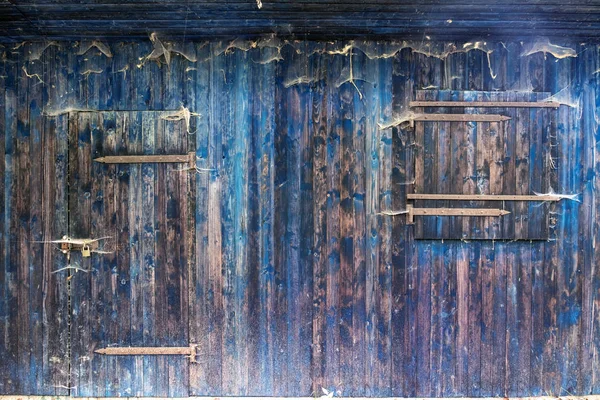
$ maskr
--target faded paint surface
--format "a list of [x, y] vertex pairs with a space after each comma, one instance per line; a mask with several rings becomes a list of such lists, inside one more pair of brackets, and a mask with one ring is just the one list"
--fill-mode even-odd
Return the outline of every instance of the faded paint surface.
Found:
[[[0, 230], [0, 393], [93, 396], [312, 396], [330, 392], [345, 396], [471, 397], [553, 395], [599, 393], [600, 307], [600, 254], [596, 250], [599, 195], [596, 181], [600, 63], [597, 46], [462, 43], [286, 42], [271, 40], [164, 45], [160, 42], [110, 43], [81, 52], [74, 43], [1, 47], [0, 94], [0, 175], [2, 224]], [[405, 216], [382, 215], [381, 211], [405, 209], [405, 194], [414, 190], [418, 155], [414, 132], [404, 124], [418, 89], [454, 90], [549, 93], [562, 103], [550, 128], [531, 111], [518, 120], [536, 120], [528, 140], [537, 140], [535, 132], [554, 132], [556, 144], [549, 149], [544, 184], [521, 187], [522, 194], [551, 185], [558, 193], [579, 194], [580, 202], [563, 200], [548, 216], [549, 241], [416, 241], [414, 228], [404, 225]], [[91, 258], [92, 273], [50, 272], [65, 266], [68, 260], [51, 246], [32, 242], [67, 234], [103, 236], [108, 229], [116, 245], [114, 254]], [[92, 165], [92, 155], [196, 152], [198, 171], [174, 171], [174, 167]], [[108, 359], [92, 350], [111, 345], [183, 345], [197, 342], [203, 360], [195, 365], [173, 357]], [[473, 182], [450, 170], [462, 143], [450, 141], [431, 162], [441, 189], [453, 192], [453, 179], [471, 191]], [[489, 182], [476, 182], [496, 194], [516, 188], [497, 164], [489, 165]], [[495, 141], [497, 155], [527, 159], [522, 148]], [[181, 122], [162, 119], [181, 107], [201, 116], [181, 112]], [[478, 134], [479, 125], [472, 123], [461, 135], [468, 139]], [[467, 152], [462, 165], [472, 170], [474, 157]]]

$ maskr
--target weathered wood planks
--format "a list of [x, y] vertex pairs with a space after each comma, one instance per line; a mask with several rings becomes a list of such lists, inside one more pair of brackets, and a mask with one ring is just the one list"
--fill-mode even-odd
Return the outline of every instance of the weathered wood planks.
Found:
[[[65, 47], [47, 49], [42, 80], [24, 75], [21, 66], [36, 74], [38, 64], [22, 60], [17, 48], [3, 65], [0, 82], [0, 174], [2, 225], [0, 280], [0, 368], [0, 387], [3, 392], [120, 396], [321, 395], [324, 389], [346, 396], [491, 396], [590, 393], [598, 390], [598, 274], [596, 248], [595, 105], [598, 101], [597, 49], [589, 48], [576, 59], [556, 61], [551, 55], [520, 56], [521, 44], [498, 45], [490, 58], [497, 76], [490, 77], [487, 54], [477, 51], [439, 59], [405, 49], [391, 58], [370, 58], [356, 47], [350, 55], [334, 54], [343, 43], [323, 44], [308, 42], [243, 50], [217, 43], [195, 43], [197, 64], [175, 58], [169, 67], [149, 62], [138, 68], [134, 62], [152, 50], [147, 43], [111, 44], [116, 57], [98, 62], [100, 55], [75, 56]], [[430, 85], [439, 88], [440, 101], [539, 101], [569, 85], [584, 92], [583, 108], [527, 108], [424, 106], [422, 112], [506, 114], [513, 118], [506, 122], [418, 121], [414, 131], [407, 126], [379, 127], [407, 111], [411, 99], [435, 100]], [[414, 240], [420, 229], [406, 225], [406, 218], [381, 215], [380, 211], [405, 211], [407, 193], [465, 193], [472, 197], [412, 199], [426, 207], [512, 208], [509, 225], [492, 218], [422, 217], [424, 231], [453, 240]], [[50, 273], [67, 262], [51, 245], [23, 241], [76, 233], [113, 236], [114, 253], [85, 259], [73, 254], [72, 260], [93, 271]], [[199, 343], [199, 365], [171, 356], [110, 359], [91, 354], [95, 347], [182, 345]], [[106, 165], [90, 162], [101, 155], [183, 154], [194, 150], [199, 172], [178, 171], [183, 165]], [[479, 195], [547, 193], [551, 188], [561, 193], [582, 193], [580, 205], [566, 199], [553, 204], [485, 202]], [[182, 104], [203, 115], [192, 119], [190, 134], [183, 121], [163, 121], [158, 110], [176, 109]], [[462, 235], [466, 226], [476, 239], [505, 237], [539, 239], [546, 230], [552, 241], [471, 241]], [[104, 110], [45, 116], [42, 111], [51, 106]], [[280, 50], [283, 60], [261, 63]], [[508, 92], [533, 86], [535, 94]], [[68, 366], [68, 335], [71, 339], [71, 375]], [[81, 75], [97, 65], [102, 73]], [[551, 194], [527, 200], [554, 200]], [[291, 85], [287, 77], [303, 78]]]

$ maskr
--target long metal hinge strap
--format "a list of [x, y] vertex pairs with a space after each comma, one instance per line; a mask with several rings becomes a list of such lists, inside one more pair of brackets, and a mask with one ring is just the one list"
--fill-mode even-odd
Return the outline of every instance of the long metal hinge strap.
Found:
[[438, 121], [461, 122], [497, 122], [506, 121], [511, 119], [511, 117], [502, 115], [494, 114], [418, 114], [414, 117], [414, 121]]
[[407, 194], [407, 200], [428, 200], [473, 201], [550, 201], [555, 202], [561, 200], [561, 197], [553, 195], [487, 195], [453, 194], [411, 194]]
[[474, 107], [515, 108], [558, 108], [561, 103], [548, 101], [546, 102], [513, 102], [479, 101], [410, 101], [410, 107]]
[[197, 350], [197, 344], [191, 344], [187, 347], [111, 347], [96, 349], [95, 353], [104, 355], [117, 356], [134, 356], [157, 355], [184, 355], [190, 358], [190, 362], [196, 362]]
[[458, 216], [481, 217], [498, 217], [510, 214], [510, 211], [499, 209], [477, 208], [415, 208], [411, 205], [407, 205], [408, 223], [413, 225], [415, 215], [428, 216]]
[[113, 156], [106, 156], [94, 159], [95, 162], [110, 164], [127, 164], [150, 163], [188, 163], [190, 167], [195, 167], [196, 163], [196, 156], [194, 152], [183, 155], [135, 155]]

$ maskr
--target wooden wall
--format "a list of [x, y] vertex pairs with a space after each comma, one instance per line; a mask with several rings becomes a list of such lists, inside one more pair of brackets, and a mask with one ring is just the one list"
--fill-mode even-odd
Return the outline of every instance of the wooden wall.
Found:
[[[541, 52], [520, 56], [526, 43], [498, 43], [490, 55], [478, 49], [436, 57], [406, 48], [395, 52], [391, 44], [372, 42], [344, 53], [345, 43], [296, 42], [276, 47], [241, 41], [185, 44], [195, 56], [195, 63], [172, 52], [169, 66], [142, 59], [152, 51], [151, 43], [110, 43], [110, 59], [95, 49], [78, 56], [79, 44], [63, 42], [45, 49], [39, 60], [32, 60], [33, 45], [1, 47], [0, 80], [0, 214], [0, 393], [100, 396], [233, 395], [320, 396], [324, 389], [348, 396], [520, 396], [600, 393], [600, 315], [600, 254], [597, 250], [600, 192], [597, 184], [598, 114], [600, 103], [600, 60], [597, 45], [571, 44], [578, 57], [559, 58]], [[525, 91], [573, 94], [581, 99], [578, 107], [560, 106], [556, 119], [557, 148], [553, 163], [560, 193], [579, 193], [581, 202], [563, 200], [553, 209], [550, 241], [417, 241], [404, 216], [381, 215], [380, 211], [405, 209], [405, 193], [413, 191], [416, 148], [413, 131], [404, 126], [384, 127], [405, 111], [418, 90], [426, 88], [483, 91]], [[94, 186], [94, 179], [110, 179], [106, 168], [100, 177], [78, 167], [72, 156], [94, 140], [73, 132], [68, 118], [79, 110], [106, 111], [147, 111], [178, 110], [182, 105], [201, 115], [192, 117], [189, 135], [183, 128], [170, 134], [187, 135], [203, 171], [190, 174], [188, 224], [175, 224], [195, 251], [175, 264], [151, 260], [157, 275], [171, 270], [165, 279], [185, 279], [188, 291], [161, 289], [168, 300], [184, 299], [180, 330], [154, 328], [200, 345], [201, 363], [178, 366], [181, 360], [159, 362], [157, 375], [169, 378], [148, 382], [148, 360], [133, 357], [116, 367], [107, 362], [98, 374], [81, 375], [82, 368], [100, 358], [92, 349], [109, 345], [140, 345], [146, 324], [167, 324], [173, 308], [160, 309], [166, 319], [145, 313], [144, 303], [133, 301], [144, 286], [150, 261], [134, 256], [135, 239], [101, 263], [95, 254], [93, 273], [51, 272], [66, 265], [66, 258], [51, 245], [38, 243], [81, 228], [76, 208], [87, 202], [100, 225], [123, 221], [117, 233], [149, 221], [146, 206], [118, 208], [129, 214], [111, 220]], [[128, 175], [128, 190], [145, 190], [161, 176], [140, 172]], [[159, 227], [143, 232], [143, 243], [161, 243]]]

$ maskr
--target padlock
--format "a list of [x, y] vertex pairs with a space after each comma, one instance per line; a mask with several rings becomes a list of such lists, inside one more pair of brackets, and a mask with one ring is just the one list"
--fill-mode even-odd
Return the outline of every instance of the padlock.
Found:
[[82, 248], [82, 256], [85, 257], [90, 257], [91, 255], [90, 246], [88, 244], [84, 244]]

